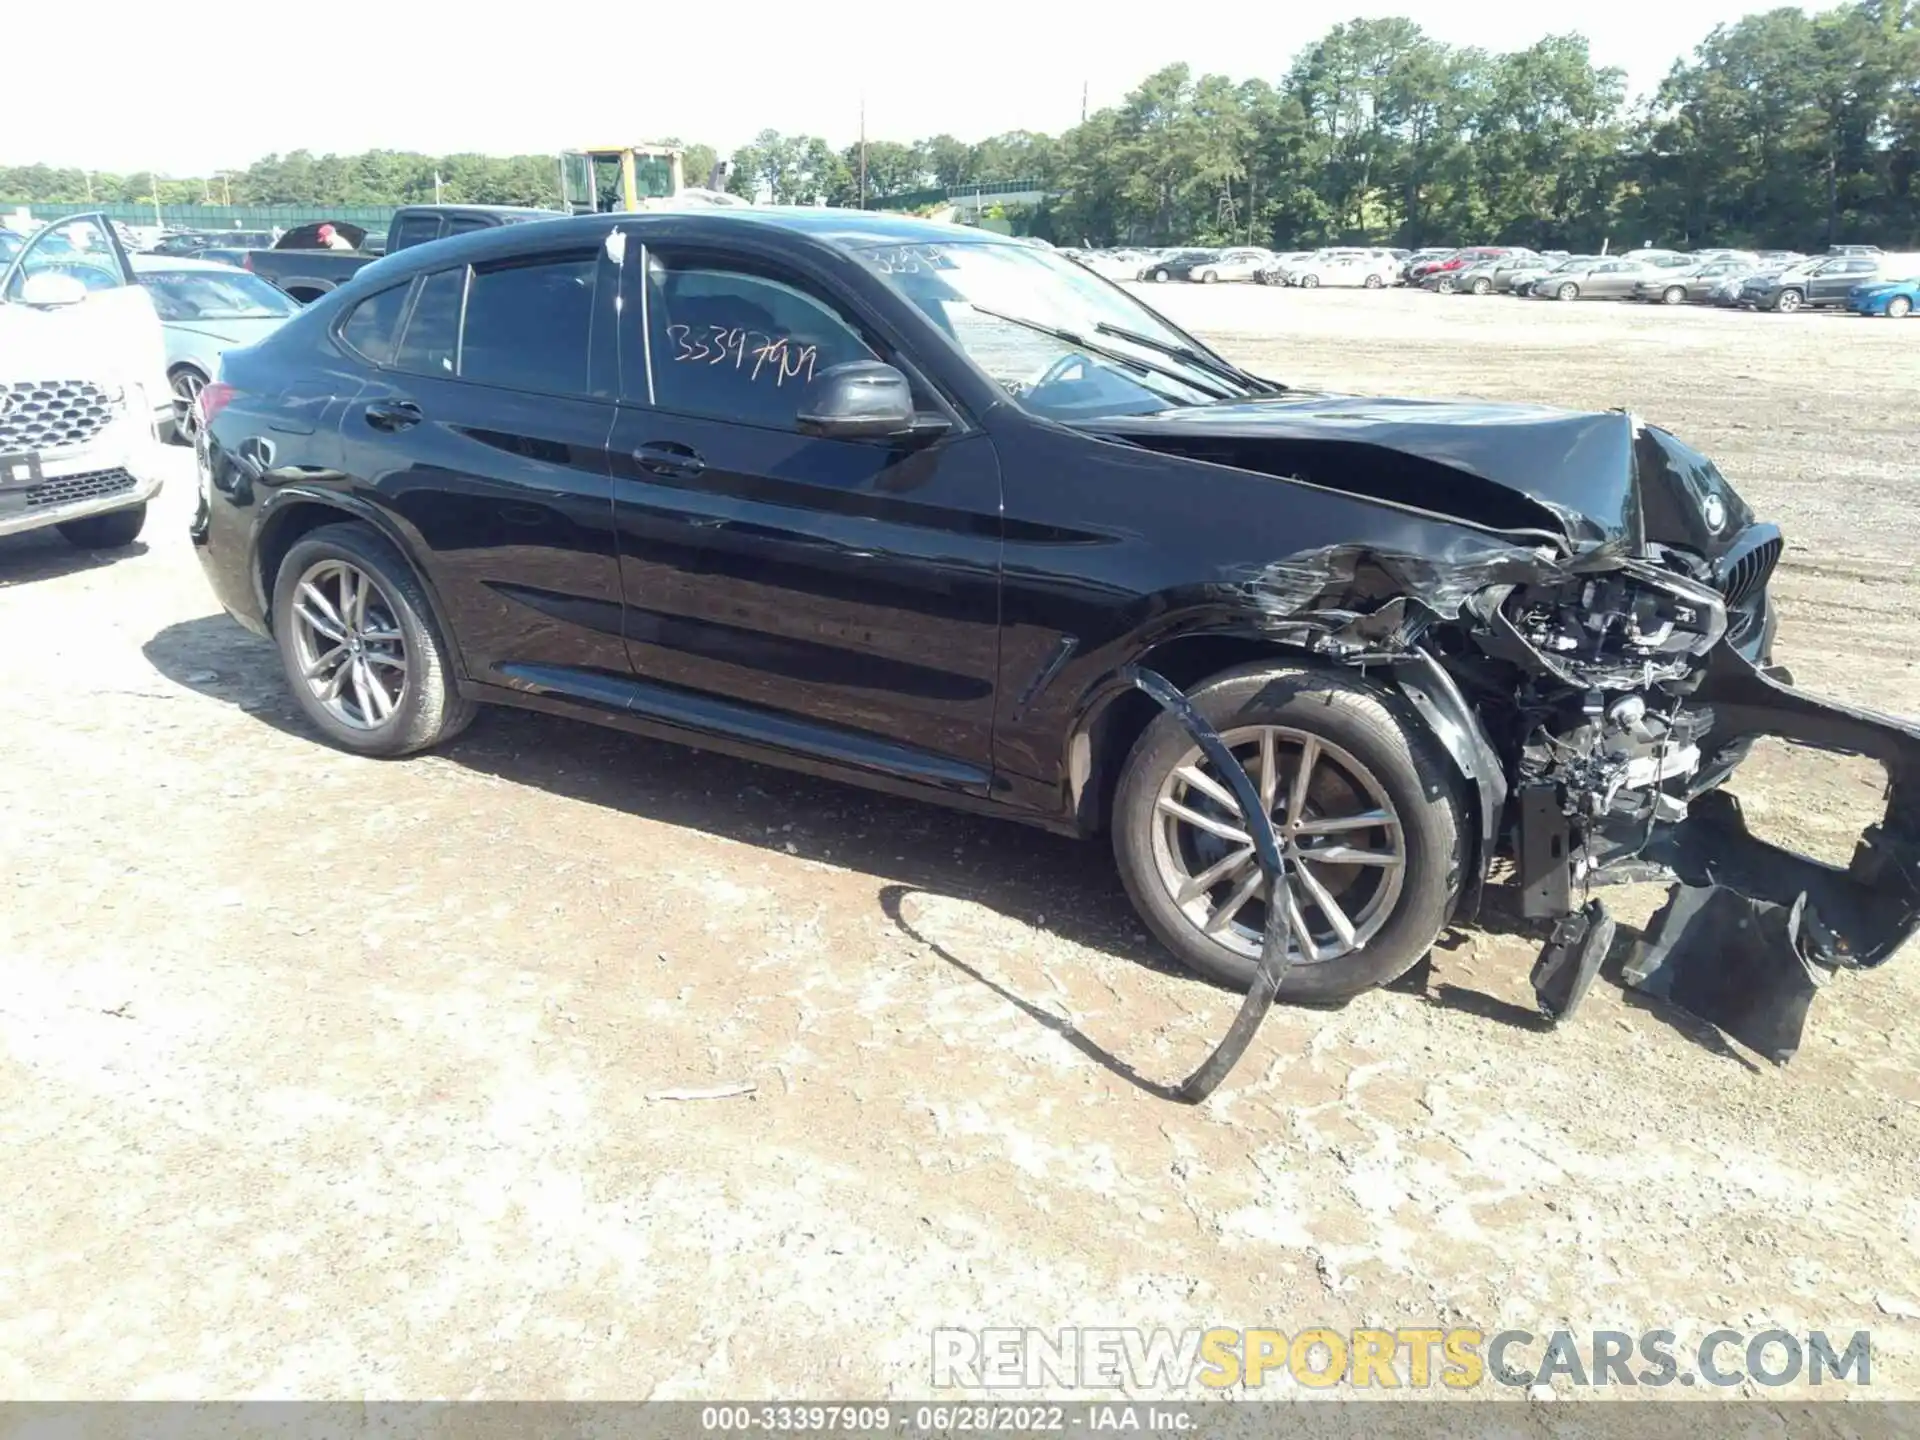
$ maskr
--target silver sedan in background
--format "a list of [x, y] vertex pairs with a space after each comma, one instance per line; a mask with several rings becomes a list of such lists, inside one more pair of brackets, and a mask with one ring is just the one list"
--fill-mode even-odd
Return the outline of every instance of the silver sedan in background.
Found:
[[218, 374], [219, 360], [224, 350], [255, 344], [300, 311], [300, 304], [262, 278], [228, 265], [189, 258], [134, 255], [130, 257], [136, 280], [148, 291], [161, 322], [166, 351], [167, 376], [174, 397], [177, 438], [192, 443], [193, 404], [201, 389]]

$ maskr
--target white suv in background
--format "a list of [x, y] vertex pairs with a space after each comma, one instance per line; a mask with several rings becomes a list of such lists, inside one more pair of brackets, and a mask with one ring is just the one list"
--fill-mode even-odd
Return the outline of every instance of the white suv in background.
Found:
[[70, 543], [86, 549], [130, 545], [141, 531], [148, 501], [161, 489], [163, 445], [173, 427], [173, 398], [166, 376], [163, 334], [150, 296], [135, 278], [121, 241], [104, 215], [88, 214], [51, 222], [28, 240], [0, 274], [0, 536], [54, 525]]

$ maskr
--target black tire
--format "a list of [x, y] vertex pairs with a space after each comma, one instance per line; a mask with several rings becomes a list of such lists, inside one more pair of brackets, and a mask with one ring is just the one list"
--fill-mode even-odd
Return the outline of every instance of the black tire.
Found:
[[135, 506], [60, 523], [56, 528], [61, 537], [75, 548], [93, 550], [119, 549], [132, 545], [139, 537], [146, 519], [147, 507], [144, 502]]
[[[1453, 765], [1399, 701], [1380, 686], [1342, 674], [1262, 662], [1223, 672], [1188, 692], [1198, 711], [1223, 733], [1238, 726], [1275, 723], [1310, 733], [1345, 751], [1374, 774], [1401, 819], [1407, 866], [1400, 893], [1382, 927], [1361, 949], [1339, 959], [1293, 966], [1280, 993], [1289, 1000], [1335, 1003], [1398, 978], [1427, 953], [1454, 910], [1463, 878], [1467, 827], [1464, 801]], [[1124, 765], [1112, 810], [1112, 842], [1121, 880], [1143, 921], [1178, 960], [1203, 975], [1244, 992], [1251, 983], [1255, 961], [1202, 933], [1177, 906], [1157, 868], [1153, 851], [1154, 807], [1161, 783], [1193, 746], [1188, 734], [1171, 715], [1162, 714], [1143, 732]]]
[[[458, 694], [451, 651], [440, 634], [425, 592], [404, 556], [378, 532], [359, 522], [318, 527], [295, 542], [282, 561], [273, 586], [272, 619], [290, 690], [308, 719], [336, 746], [363, 756], [389, 758], [407, 755], [452, 739], [470, 724], [478, 707]], [[355, 728], [332, 715], [309, 689], [296, 656], [292, 610], [300, 577], [313, 565], [325, 559], [345, 560], [372, 578], [391, 604], [403, 638], [408, 662], [404, 689], [391, 717], [374, 728]]]

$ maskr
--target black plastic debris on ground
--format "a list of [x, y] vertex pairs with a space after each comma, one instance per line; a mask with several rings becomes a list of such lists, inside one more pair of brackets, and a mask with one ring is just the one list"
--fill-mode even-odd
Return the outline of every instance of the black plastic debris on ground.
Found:
[[1590, 900], [1582, 909], [1560, 919], [1529, 976], [1541, 1015], [1556, 1023], [1570, 1018], [1582, 1003], [1614, 940], [1617, 924], [1599, 900]]
[[1628, 986], [1676, 1005], [1780, 1065], [1791, 1059], [1800, 1045], [1811, 1000], [1834, 973], [1807, 958], [1804, 941], [1819, 922], [1809, 914], [1805, 894], [1788, 906], [1746, 896], [1730, 888], [1675, 886], [1662, 910], [1654, 917], [1623, 974]]
[[[1255, 859], [1268, 884], [1270, 896], [1284, 894], [1284, 857], [1256, 786], [1214, 728], [1179, 689], [1153, 671], [1132, 667], [1126, 673], [1129, 680], [1181, 723], [1231, 791], [1253, 844]], [[1202, 1102], [1217, 1088], [1245, 1052], [1274, 1001], [1290, 967], [1291, 936], [1286, 905], [1268, 904], [1260, 954], [1252, 985], [1228, 1031], [1210, 1055], [1177, 1089], [1177, 1097], [1190, 1105]]]

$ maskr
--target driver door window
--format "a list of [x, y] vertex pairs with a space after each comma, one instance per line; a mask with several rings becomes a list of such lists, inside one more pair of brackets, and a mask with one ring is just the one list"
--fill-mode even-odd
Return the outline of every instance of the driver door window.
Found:
[[31, 275], [46, 273], [67, 275], [83, 284], [90, 291], [119, 288], [127, 284], [119, 243], [100, 220], [90, 216], [50, 223], [27, 242], [18, 260], [19, 268], [8, 285], [7, 299], [20, 301], [27, 280]]
[[847, 321], [831, 307], [792, 283], [736, 269], [663, 263], [655, 256], [649, 266], [646, 295], [652, 402], [660, 410], [779, 430], [797, 430], [796, 417], [820, 375], [836, 364], [878, 358]]

